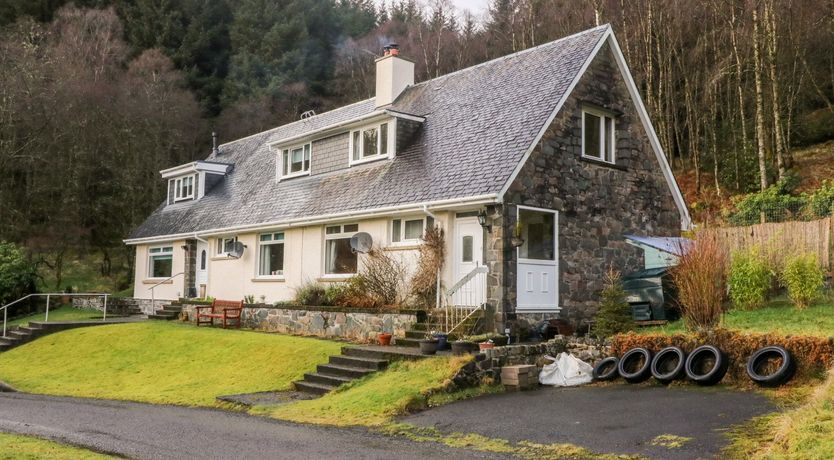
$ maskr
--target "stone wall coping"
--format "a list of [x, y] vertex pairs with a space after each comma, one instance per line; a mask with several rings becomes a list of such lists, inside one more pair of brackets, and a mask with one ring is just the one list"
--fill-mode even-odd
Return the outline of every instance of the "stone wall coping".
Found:
[[[255, 304], [244, 304], [244, 309], [288, 310], [308, 311], [319, 312], [352, 313], [361, 313], [381, 315], [386, 314], [404, 314], [409, 315], [422, 316], [426, 314], [426, 310], [412, 309], [379, 309], [357, 308], [330, 306], [313, 306], [291, 305], [277, 305], [271, 304], [257, 303]], [[211, 305], [211, 302], [201, 301], [192, 301], [183, 299], [179, 301], [183, 305]]]

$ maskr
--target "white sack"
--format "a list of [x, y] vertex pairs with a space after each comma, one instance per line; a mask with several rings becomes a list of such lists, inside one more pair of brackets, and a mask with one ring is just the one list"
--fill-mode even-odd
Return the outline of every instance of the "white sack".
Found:
[[576, 386], [592, 382], [593, 367], [589, 364], [584, 362], [565, 352], [563, 352], [556, 358], [549, 356], [544, 357], [555, 362], [543, 367], [539, 375], [539, 382], [544, 385], [567, 386]]

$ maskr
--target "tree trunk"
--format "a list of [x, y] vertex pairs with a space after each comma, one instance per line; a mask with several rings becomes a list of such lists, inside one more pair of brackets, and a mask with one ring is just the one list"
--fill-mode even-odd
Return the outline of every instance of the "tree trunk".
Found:
[[754, 61], [755, 91], [757, 150], [760, 181], [760, 187], [763, 192], [769, 186], [768, 181], [766, 163], [765, 129], [762, 79], [761, 75], [762, 71], [762, 65], [760, 51], [760, 45], [759, 20], [756, 4], [752, 10], [753, 24], [753, 39]]
[[778, 176], [781, 181], [785, 176], [786, 170], [790, 167], [782, 129], [780, 98], [779, 82], [776, 70], [777, 40], [776, 20], [774, 14], [772, 1], [765, 2], [765, 21], [767, 37], [766, 43], [766, 47], [768, 55], [768, 65], [771, 84], [771, 89], [772, 95], [771, 100], [773, 116], [774, 144], [774, 149], [777, 162]]

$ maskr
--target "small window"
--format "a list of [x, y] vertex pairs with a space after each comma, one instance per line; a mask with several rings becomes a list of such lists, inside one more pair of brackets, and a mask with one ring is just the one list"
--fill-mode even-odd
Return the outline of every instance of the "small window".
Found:
[[174, 201], [192, 200], [194, 196], [194, 175], [189, 176], [178, 178], [173, 181], [174, 187]]
[[151, 278], [167, 278], [172, 276], [173, 260], [173, 246], [167, 246], [165, 247], [149, 248], [149, 265], [148, 276]]
[[433, 226], [434, 221], [429, 216], [428, 218], [396, 219], [392, 219], [391, 230], [391, 243], [417, 243], [422, 239], [428, 224]]
[[582, 155], [586, 157], [611, 163], [616, 163], [615, 152], [615, 120], [610, 114], [606, 114], [600, 111], [587, 111], [583, 111], [582, 128]]
[[281, 164], [280, 175], [282, 179], [300, 176], [309, 174], [311, 157], [311, 144], [305, 144], [305, 145], [283, 150], [281, 156]]
[[216, 254], [219, 256], [226, 256], [234, 250], [234, 246], [237, 241], [237, 237], [223, 238], [218, 238], [217, 243]]
[[388, 157], [389, 151], [389, 140], [388, 123], [382, 123], [380, 125], [353, 131], [350, 138], [350, 153], [351, 164], [374, 160]]
[[275, 276], [282, 276], [284, 265], [284, 233], [270, 233], [260, 235], [259, 238], [260, 247], [259, 252], [258, 276], [264, 277]]
[[206, 270], [207, 264], [207, 251], [202, 249], [201, 253], [200, 264], [200, 270]]
[[350, 245], [350, 239], [358, 230], [358, 224], [346, 224], [342, 225], [327, 226], [325, 230], [325, 274], [330, 275], [352, 275], [357, 273], [358, 259], [357, 255], [352, 249]]

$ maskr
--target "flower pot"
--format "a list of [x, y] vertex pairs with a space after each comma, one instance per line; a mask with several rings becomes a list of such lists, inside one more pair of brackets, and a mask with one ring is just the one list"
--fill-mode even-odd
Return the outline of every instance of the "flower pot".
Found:
[[481, 342], [483, 343], [479, 343], [479, 348], [480, 350], [493, 349], [495, 346], [495, 344], [491, 342]]
[[476, 349], [476, 344], [472, 342], [464, 341], [456, 341], [451, 343], [452, 354], [458, 356], [464, 355], [468, 354], [472, 352]]
[[438, 333], [440, 334], [434, 334], [434, 338], [438, 341], [437, 350], [441, 351], [444, 350], [448, 349], [448, 338], [447, 334], [442, 334]]
[[426, 339], [420, 341], [420, 350], [422, 354], [429, 355], [434, 355], [437, 350], [438, 341], [433, 339]]
[[379, 333], [377, 337], [379, 345], [386, 346], [390, 345], [392, 337], [392, 333]]

